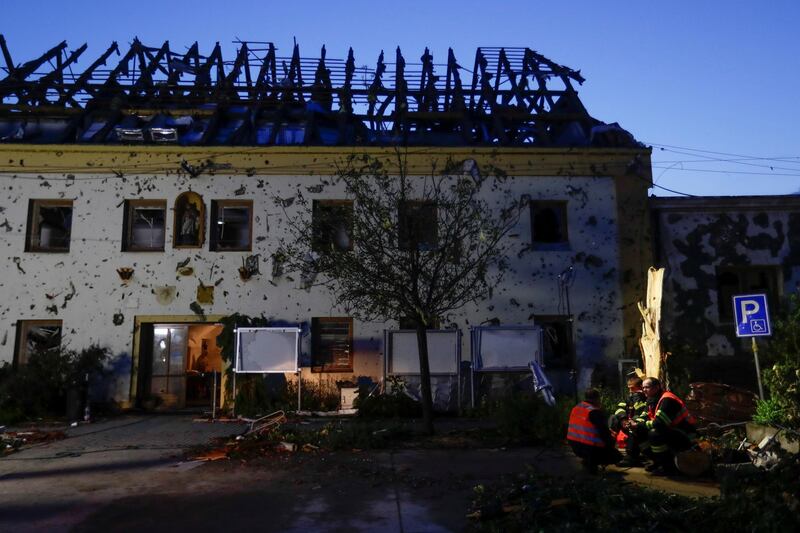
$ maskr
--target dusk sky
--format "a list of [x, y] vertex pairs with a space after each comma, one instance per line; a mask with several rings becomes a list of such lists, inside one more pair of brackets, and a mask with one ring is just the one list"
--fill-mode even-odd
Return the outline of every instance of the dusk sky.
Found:
[[[124, 47], [136, 36], [149, 46], [159, 46], [168, 39], [173, 50], [185, 50], [197, 39], [202, 54], [209, 54], [216, 40], [222, 44], [225, 59], [234, 59], [235, 39], [274, 42], [281, 55], [290, 55], [294, 37], [304, 57], [317, 57], [324, 43], [330, 58], [345, 58], [349, 47], [353, 47], [357, 64], [373, 68], [381, 48], [390, 56], [399, 45], [410, 67], [428, 46], [437, 63], [446, 61], [448, 47], [452, 47], [460, 64], [471, 70], [477, 46], [531, 47], [556, 62], [580, 71], [587, 81], [577, 89], [583, 102], [595, 119], [618, 123], [645, 144], [653, 146], [653, 176], [658, 186], [693, 195], [783, 194], [800, 193], [800, 58], [800, 3], [795, 0], [771, 0], [767, 2], [728, 1], [612, 2], [584, 1], [438, 1], [267, 2], [194, 0], [121, 2], [1, 0], [0, 27], [16, 64], [28, 61], [65, 39], [71, 51], [86, 42], [90, 46], [77, 65], [85, 68], [115, 40]], [[651, 192], [662, 197], [674, 194], [658, 187]]]

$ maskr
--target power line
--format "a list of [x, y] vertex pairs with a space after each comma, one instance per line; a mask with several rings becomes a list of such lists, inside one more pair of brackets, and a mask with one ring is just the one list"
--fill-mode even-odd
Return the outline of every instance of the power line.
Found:
[[[700, 155], [706, 159], [696, 160], [670, 161], [659, 161], [659, 163], [675, 162], [682, 163], [734, 163], [754, 167], [784, 170], [790, 170], [795, 171], [800, 169], [796, 167], [781, 167], [773, 165], [765, 165], [745, 162], [748, 160], [759, 160], [778, 161], [778, 159], [768, 158], [755, 158], [757, 157], [748, 158], [726, 159], [709, 156], [704, 156]], [[669, 149], [663, 149], [671, 153], [694, 156], [695, 154]], [[780, 161], [790, 163], [794, 162], [787, 159], [782, 160]]]
[[730, 174], [737, 174], [750, 175], [765, 176], [788, 177], [800, 177], [800, 173], [777, 173], [755, 172], [728, 170], [720, 170], [706, 169], [692, 168], [669, 166], [671, 167], [664, 167], [653, 165], [653, 168], [669, 170], [676, 170], [696, 172]]
[[[702, 149], [663, 144], [646, 142], [647, 145], [683, 150], [688, 150], [694, 152], [708, 153], [718, 155], [722, 155], [732, 157], [758, 159], [762, 157], [757, 156], [738, 154], [726, 152], [721, 152]], [[791, 158], [800, 158], [800, 156], [782, 156], [778, 157], [768, 157], [762, 158], [769, 160], [779, 160]]]
[[[669, 163], [695, 163], [718, 164], [733, 164], [769, 169], [770, 171], [781, 170], [800, 171], [800, 167], [788, 167], [778, 166], [775, 164], [760, 164], [745, 162], [748, 160], [740, 159], [705, 158], [707, 159], [666, 160], [653, 161], [658, 164]], [[688, 155], [693, 155], [682, 152], [672, 151], [672, 153]], [[791, 164], [796, 162], [787, 160], [783, 162]], [[778, 160], [769, 160], [773, 162]], [[800, 164], [799, 160], [796, 164]]]
[[[658, 163], [684, 163], [707, 162], [739, 162], [755, 160], [764, 160], [779, 161], [789, 163], [795, 163], [800, 165], [800, 156], [795, 157], [777, 158], [754, 157], [740, 158], [732, 158], [728, 159], [718, 158], [695, 159], [687, 160], [659, 160]], [[683, 152], [672, 150], [664, 150], [672, 153], [690, 155], [695, 155], [693, 154], [687, 154]], [[797, 159], [798, 161], [792, 161], [792, 159]], [[761, 166], [765, 166], [769, 167], [769, 165], [759, 165]]]

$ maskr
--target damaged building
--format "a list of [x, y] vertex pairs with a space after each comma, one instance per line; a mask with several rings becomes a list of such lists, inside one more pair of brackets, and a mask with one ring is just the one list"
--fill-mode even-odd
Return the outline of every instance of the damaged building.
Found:
[[749, 338], [736, 338], [732, 296], [744, 294], [765, 294], [773, 321], [786, 309], [787, 297], [797, 291], [800, 280], [800, 196], [781, 196], [682, 197], [650, 199], [657, 264], [666, 267], [663, 302], [662, 329], [674, 353], [697, 380], [721, 382], [756, 389], [754, 365]]
[[[272, 44], [240, 42], [235, 57], [224, 60], [219, 44], [204, 56], [197, 44], [180, 53], [134, 41], [126, 50], [114, 43], [100, 57], [85, 59], [86, 45], [73, 50], [64, 42], [25, 63], [14, 62], [12, 51], [0, 35], [5, 75], [0, 81], [0, 237], [3, 247], [0, 310], [0, 361], [23, 366], [30, 351], [59, 345], [79, 349], [98, 342], [116, 354], [107, 396], [126, 406], [143, 405], [154, 396], [175, 407], [209, 402], [202, 374], [223, 367], [216, 341], [222, 318], [237, 313], [301, 327], [301, 364], [304, 377], [319, 384], [383, 378], [383, 331], [400, 324], [355, 321], [323, 290], [303, 288], [301, 281], [283, 272], [274, 255], [285, 228], [284, 213], [300, 197], [324, 210], [349, 201], [332, 178], [343, 159], [354, 154], [390, 159], [400, 146], [410, 175], [423, 175], [451, 160], [504, 171], [506, 192], [531, 200], [511, 238], [514, 253], [508, 257], [512, 272], [489, 298], [447, 319], [463, 332], [461, 355], [469, 359], [469, 327], [482, 324], [539, 324], [544, 330], [544, 368], [553, 381], [566, 388], [572, 370], [585, 385], [597, 367], [616, 368], [616, 360], [636, 358], [639, 317], [635, 303], [644, 293], [643, 278], [652, 261], [647, 193], [651, 183], [650, 151], [619, 126], [592, 119], [577, 95], [582, 75], [527, 48], [478, 48], [469, 70], [458, 63], [452, 50], [441, 64], [426, 49], [418, 64], [407, 64], [399, 48], [388, 58], [382, 52], [373, 68], [358, 67], [352, 49], [345, 60], [327, 58], [324, 47], [315, 58], [301, 57], [298, 45], [284, 58]], [[761, 228], [755, 214], [751, 226]]]

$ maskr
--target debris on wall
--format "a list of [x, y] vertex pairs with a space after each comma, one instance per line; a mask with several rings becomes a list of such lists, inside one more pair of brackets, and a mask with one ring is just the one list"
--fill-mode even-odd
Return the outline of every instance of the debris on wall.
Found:
[[198, 304], [199, 303], [195, 301], [190, 303], [190, 308], [193, 312], [204, 320], [205, 320], [205, 312], [203, 308]]
[[259, 261], [260, 253], [242, 258], [242, 266], [238, 268], [241, 281], [247, 281], [253, 276], [259, 274]]
[[196, 302], [203, 304], [214, 304], [214, 285], [204, 285], [202, 281], [200, 281], [196, 292]]
[[162, 286], [160, 287], [154, 287], [151, 292], [156, 296], [156, 300], [159, 304], [164, 305], [170, 305], [175, 298], [177, 290], [176, 286]]
[[27, 272], [22, 268], [21, 263], [21, 258], [19, 257], [13, 257], [13, 261], [16, 265], [18, 271], [24, 275]]
[[121, 267], [116, 270], [123, 284], [126, 284], [131, 281], [135, 269], [128, 267]]

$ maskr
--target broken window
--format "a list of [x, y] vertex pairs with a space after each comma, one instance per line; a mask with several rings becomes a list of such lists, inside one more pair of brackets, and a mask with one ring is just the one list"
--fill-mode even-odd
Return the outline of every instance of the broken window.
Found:
[[317, 372], [353, 372], [353, 365], [352, 341], [353, 335], [353, 320], [349, 317], [318, 317], [312, 319], [312, 371]]
[[530, 203], [531, 216], [532, 242], [537, 249], [545, 249], [549, 247], [561, 248], [568, 243], [567, 220], [567, 201], [543, 201]]
[[564, 315], [550, 315], [546, 316], [536, 315], [535, 323], [542, 328], [543, 338], [543, 365], [547, 368], [569, 368], [572, 364], [572, 353], [569, 318]]
[[211, 251], [251, 251], [252, 226], [252, 200], [214, 200], [211, 205], [211, 218], [210, 247]]
[[781, 271], [779, 266], [749, 266], [725, 267], [717, 267], [716, 271], [718, 303], [718, 309], [720, 322], [730, 322], [734, 321], [733, 304], [733, 296], [749, 294], [766, 294], [769, 308], [772, 313], [779, 311], [781, 291]]
[[436, 206], [433, 202], [412, 200], [401, 202], [399, 206], [398, 219], [399, 245], [400, 249], [434, 250], [438, 245], [438, 223]]
[[26, 365], [30, 358], [34, 353], [38, 353], [59, 350], [61, 342], [62, 320], [20, 320], [17, 324], [17, 338], [14, 362], [14, 366]]
[[352, 250], [353, 246], [352, 236], [353, 230], [353, 202], [349, 200], [313, 200], [313, 250], [319, 252]]
[[26, 252], [69, 252], [73, 204], [72, 200], [30, 200], [29, 206], [28, 227], [26, 242]]
[[163, 251], [165, 240], [166, 200], [126, 200], [123, 221], [124, 232], [122, 246], [122, 251]]
[[205, 234], [205, 205], [201, 196], [195, 192], [189, 191], [181, 194], [176, 198], [174, 206], [173, 243], [173, 248], [198, 248], [203, 246]]

